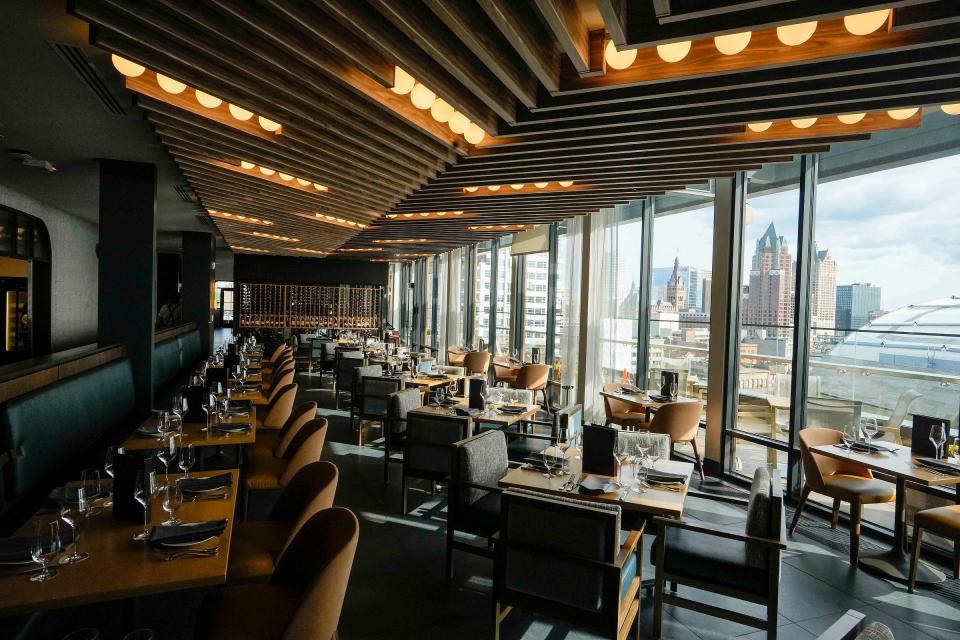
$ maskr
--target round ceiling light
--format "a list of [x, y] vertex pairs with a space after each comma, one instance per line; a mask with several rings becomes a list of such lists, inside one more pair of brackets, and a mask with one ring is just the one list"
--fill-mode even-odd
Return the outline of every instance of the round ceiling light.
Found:
[[178, 94], [182, 92], [186, 89], [186, 84], [162, 74], [158, 73], [157, 78], [158, 85], [165, 91], [171, 94]]
[[129, 77], [137, 77], [141, 75], [146, 71], [145, 67], [115, 54], [112, 54], [111, 58], [114, 68], [123, 75]]
[[233, 104], [229, 104], [228, 109], [231, 115], [236, 119], [242, 121], [246, 121], [253, 117], [253, 112], [249, 111], [238, 106]]
[[195, 96], [199, 104], [207, 108], [217, 108], [224, 102], [218, 97], [204, 92], [198, 89], [195, 89]]
[[448, 125], [452, 132], [458, 134], [463, 134], [466, 130], [470, 123], [466, 116], [456, 111], [451, 116], [448, 122]]
[[256, 166], [254, 163], [246, 161], [241, 161], [240, 164], [243, 169], [251, 170], [252, 169]]
[[272, 176], [275, 172], [275, 170], [261, 166], [260, 165], [259, 170], [263, 175], [268, 176]]
[[476, 145], [483, 141], [486, 135], [484, 130], [476, 124], [471, 122], [468, 125], [464, 133], [464, 136], [468, 143]]
[[692, 41], [681, 41], [656, 46], [657, 53], [662, 60], [669, 63], [679, 62], [686, 57], [690, 50], [692, 45]]
[[304, 186], [305, 187], [310, 185], [312, 183], [308, 180], [306, 180], [302, 178], [296, 178], [296, 180], [300, 186]]
[[817, 21], [806, 22], [777, 27], [776, 34], [781, 43], [788, 46], [798, 46], [804, 43], [812, 37], [818, 25]]
[[394, 85], [390, 90], [397, 94], [403, 95], [411, 92], [416, 82], [414, 78], [403, 69], [399, 67], [395, 67], [395, 72]]
[[799, 129], [805, 129], [810, 127], [817, 122], [817, 117], [812, 118], [794, 119], [791, 122], [793, 126]]
[[866, 113], [853, 113], [849, 114], [841, 114], [837, 116], [838, 119], [841, 123], [849, 125], [855, 124], [861, 121], [866, 115]]
[[559, 186], [564, 187], [569, 187], [573, 185], [575, 181], [571, 180], [563, 180], [558, 182]]
[[258, 116], [258, 120], [261, 127], [265, 130], [269, 132], [276, 132], [280, 130], [281, 126], [279, 123], [273, 121], [266, 118], [262, 116]]
[[767, 130], [772, 126], [773, 122], [756, 122], [754, 123], [749, 123], [747, 126], [751, 131], [756, 132], [763, 132]]
[[747, 31], [745, 32], [721, 35], [714, 38], [714, 43], [717, 50], [724, 55], [734, 55], [744, 50], [750, 42], [753, 32]]
[[867, 12], [845, 16], [844, 19], [844, 26], [849, 33], [860, 36], [867, 35], [876, 31], [882, 27], [888, 20], [890, 13], [890, 9], [882, 9], [882, 10]]
[[891, 110], [887, 112], [890, 117], [895, 120], [904, 120], [908, 119], [912, 117], [920, 110], [917, 106], [912, 108], [907, 108]]
[[488, 191], [494, 192], [498, 191], [501, 187], [500, 185], [491, 185], [487, 186]]
[[446, 123], [454, 113], [454, 108], [449, 103], [438, 97], [430, 108], [431, 115], [437, 122]]
[[293, 180], [293, 176], [280, 172], [276, 173], [281, 179], [285, 181], [289, 181]]
[[465, 187], [465, 191], [470, 193], [474, 193], [478, 190], [478, 186], [468, 186], [470, 187]]
[[947, 104], [941, 105], [941, 110], [945, 113], [949, 115], [960, 115], [960, 103], [956, 103], [952, 104]]
[[607, 64], [610, 68], [617, 70], [625, 69], [633, 64], [637, 57], [637, 49], [629, 49], [622, 51], [618, 51], [612, 40], [607, 42], [604, 52], [604, 57]]
[[515, 183], [510, 185], [511, 188], [515, 190], [519, 190], [523, 189], [526, 185], [523, 183]]
[[410, 93], [412, 103], [419, 109], [423, 110], [430, 109], [434, 103], [436, 99], [435, 93], [424, 85], [419, 83], [416, 83]]
[[536, 182], [535, 184], [534, 182], [534, 186], [540, 189], [546, 188], [548, 186], [549, 182]]

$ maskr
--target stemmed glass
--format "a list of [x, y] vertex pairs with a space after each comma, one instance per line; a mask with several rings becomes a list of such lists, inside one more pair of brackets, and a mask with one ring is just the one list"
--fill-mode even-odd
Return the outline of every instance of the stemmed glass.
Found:
[[195, 455], [194, 446], [189, 443], [180, 447], [178, 464], [183, 473], [183, 478], [188, 478], [188, 472], [193, 466], [195, 462]]
[[181, 488], [179, 483], [173, 482], [166, 485], [162, 490], [162, 506], [164, 511], [168, 513], [168, 519], [161, 524], [165, 525], [177, 525], [183, 523], [175, 517], [176, 512], [182, 504], [183, 497]]
[[81, 471], [81, 485], [84, 489], [89, 511], [88, 515], [94, 515], [102, 510], [103, 506], [98, 506], [94, 503], [101, 497], [101, 477], [98, 469], [91, 469]]
[[546, 478], [552, 478], [553, 476], [552, 471], [551, 473], [552, 466], [555, 462], [555, 454], [551, 451], [551, 447], [547, 446], [541, 453], [545, 469], [542, 475]]
[[872, 439], [879, 433], [879, 427], [876, 418], [864, 418], [861, 422], [861, 428], [867, 441], [868, 449], [872, 444]]
[[157, 456], [164, 465], [165, 475], [169, 475], [169, 466], [177, 454], [176, 438], [170, 437], [163, 442], [162, 442], [157, 452]]
[[89, 509], [89, 504], [86, 494], [86, 487], [82, 484], [77, 489], [76, 496], [66, 495], [61, 507], [60, 517], [72, 528], [74, 551], [69, 555], [61, 558], [60, 564], [72, 564], [84, 561], [90, 557], [88, 553], [80, 551], [81, 532], [82, 526], [88, 515]]
[[[106, 450], [103, 468], [106, 474], [112, 479], [114, 478], [114, 447], [108, 447]], [[108, 500], [102, 505], [106, 508], [112, 506], [112, 500]]]
[[157, 428], [158, 432], [162, 438], [166, 436], [171, 430], [171, 425], [169, 420], [169, 416], [168, 412], [164, 411], [158, 411], [158, 421]]
[[936, 458], [941, 460], [941, 450], [946, 441], [946, 435], [943, 423], [932, 425], [929, 434], [929, 439], [936, 449]]
[[134, 499], [143, 506], [144, 512], [144, 526], [142, 531], [134, 535], [133, 539], [139, 541], [148, 540], [150, 533], [149, 528], [150, 512], [149, 505], [151, 496], [148, 477], [145, 471], [137, 474], [135, 481], [134, 492]]
[[677, 382], [673, 381], [670, 385], [670, 392], [671, 400], [676, 400], [678, 396], [678, 389]]
[[663, 443], [661, 439], [655, 439], [651, 437], [647, 455], [651, 462], [651, 469], [655, 470], [656, 463], [663, 455]]
[[38, 519], [35, 523], [34, 539], [31, 548], [31, 558], [41, 566], [41, 571], [30, 576], [30, 582], [41, 582], [51, 580], [58, 574], [58, 570], [48, 568], [48, 563], [61, 551], [61, 544], [58, 520], [51, 520], [44, 525]]
[[182, 434], [183, 422], [183, 399], [181, 394], [178, 393], [174, 396], [172, 408], [169, 415], [169, 419], [171, 430], [175, 430], [177, 433]]

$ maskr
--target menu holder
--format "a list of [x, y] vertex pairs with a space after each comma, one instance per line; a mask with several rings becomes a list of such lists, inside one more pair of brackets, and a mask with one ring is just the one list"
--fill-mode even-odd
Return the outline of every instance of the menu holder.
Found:
[[206, 423], [207, 414], [204, 408], [204, 402], [209, 397], [203, 385], [187, 385], [181, 388], [182, 394], [187, 406], [187, 411], [183, 418], [184, 422], [197, 423]]
[[[948, 442], [950, 438], [950, 422], [949, 420], [916, 414], [913, 418], [911, 449], [913, 455], [931, 458], [937, 458], [936, 446], [930, 440], [930, 433], [933, 426], [938, 425], [943, 425], [946, 438]], [[945, 454], [947, 449], [944, 445], [940, 450]]]
[[144, 522], [144, 508], [134, 497], [137, 474], [144, 474], [150, 458], [117, 452], [114, 456], [113, 463], [114, 467], [113, 490], [113, 506], [112, 511], [114, 518], [140, 523]]
[[615, 454], [618, 435], [618, 431], [613, 428], [597, 425], [585, 425], [583, 429], [582, 471], [585, 473], [608, 476], [615, 476], [617, 472], [617, 462]]
[[485, 409], [485, 404], [483, 394], [486, 385], [486, 381], [481, 378], [471, 378], [469, 381], [468, 391], [469, 397], [468, 407], [481, 410]]
[[676, 383], [679, 390], [679, 376], [678, 372], [672, 371], [661, 371], [661, 385], [660, 392], [662, 396], [672, 397], [671, 390], [671, 386]]

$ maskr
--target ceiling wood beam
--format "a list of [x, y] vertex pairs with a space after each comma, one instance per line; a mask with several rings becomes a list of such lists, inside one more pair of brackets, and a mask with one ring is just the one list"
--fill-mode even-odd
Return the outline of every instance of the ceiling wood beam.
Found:
[[597, 8], [600, 13], [607, 31], [615, 45], [619, 47], [626, 44], [627, 34], [627, 28], [626, 24], [627, 16], [627, 0], [596, 0], [596, 4]]
[[560, 89], [560, 50], [557, 44], [541, 26], [532, 9], [526, 3], [513, 0], [476, 0], [480, 6], [536, 76], [547, 91], [553, 93]]
[[581, 76], [603, 74], [602, 55], [598, 66], [596, 57], [591, 54], [591, 46], [589, 30], [583, 20], [576, 0], [534, 0], [535, 5], [576, 72]]
[[936, 2], [930, 2], [925, 4], [904, 6], [894, 10], [892, 25], [892, 30], [897, 31], [920, 28], [924, 28], [960, 22], [960, 17], [955, 0], [940, 0]]

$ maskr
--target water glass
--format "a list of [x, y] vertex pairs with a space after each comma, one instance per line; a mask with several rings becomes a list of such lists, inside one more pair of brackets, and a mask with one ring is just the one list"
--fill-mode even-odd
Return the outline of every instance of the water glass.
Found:
[[178, 464], [183, 473], [184, 478], [188, 478], [188, 471], [195, 465], [195, 452], [193, 444], [187, 444], [181, 446], [179, 450], [179, 460]]
[[182, 504], [183, 497], [181, 488], [179, 483], [173, 482], [167, 484], [162, 490], [162, 505], [163, 509], [168, 515], [168, 519], [161, 524], [166, 525], [175, 525], [182, 524], [180, 520], [176, 518], [176, 512]]
[[72, 564], [81, 562], [89, 558], [89, 554], [80, 550], [80, 544], [82, 535], [82, 526], [89, 513], [89, 503], [86, 497], [84, 486], [79, 486], [75, 496], [67, 495], [61, 507], [60, 517], [71, 527], [73, 534], [73, 552], [60, 560], [60, 564]]
[[157, 453], [157, 457], [164, 465], [165, 475], [169, 475], [169, 466], [176, 456], [177, 452], [176, 438], [170, 437], [163, 441], [162, 441]]
[[867, 442], [868, 447], [872, 442], [873, 438], [879, 433], [879, 427], [876, 418], [864, 418], [861, 422], [861, 428]]
[[673, 381], [670, 385], [670, 395], [672, 400], [676, 400], [678, 396], [678, 389], [677, 382]]
[[555, 458], [554, 454], [548, 445], [541, 453], [545, 469], [542, 475], [546, 478], [552, 478], [553, 476], [551, 471]]
[[61, 543], [59, 529], [59, 521], [53, 520], [42, 524], [38, 519], [34, 527], [34, 538], [31, 548], [31, 559], [40, 565], [41, 569], [39, 573], [31, 575], [30, 582], [43, 582], [56, 577], [58, 571], [54, 569], [49, 569], [48, 564], [61, 551]]
[[929, 439], [936, 449], [936, 458], [941, 459], [941, 450], [946, 441], [946, 433], [943, 423], [932, 425], [930, 430]]
[[144, 523], [143, 530], [134, 535], [133, 539], [139, 541], [148, 540], [150, 533], [149, 529], [150, 509], [149, 507], [151, 495], [149, 480], [145, 472], [138, 473], [135, 480], [134, 495], [135, 500], [144, 507]]

